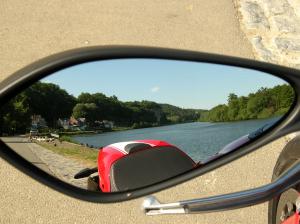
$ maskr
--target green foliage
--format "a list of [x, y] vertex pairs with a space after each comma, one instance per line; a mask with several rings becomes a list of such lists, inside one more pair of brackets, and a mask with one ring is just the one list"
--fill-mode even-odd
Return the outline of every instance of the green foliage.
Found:
[[148, 127], [164, 124], [169, 122], [160, 105], [154, 102], [146, 101], [122, 102], [115, 96], [108, 97], [101, 93], [89, 94], [91, 93], [81, 93], [77, 99], [55, 84], [37, 82], [2, 107], [0, 111], [0, 134], [6, 133], [9, 134], [24, 133], [30, 129], [31, 125], [31, 119], [32, 115], [39, 115], [46, 120], [49, 130], [44, 130], [47, 131], [57, 129], [57, 120], [60, 118], [68, 118], [72, 116], [76, 118], [86, 118], [88, 126], [92, 131], [96, 126], [95, 121], [101, 121], [106, 120], [113, 121], [116, 126], [135, 128]]
[[90, 130], [100, 129], [96, 125], [95, 121], [101, 121], [106, 120], [113, 121], [116, 127], [131, 128], [136, 128], [151, 127], [165, 124], [176, 123], [200, 121], [211, 121], [216, 122], [266, 118], [273, 116], [281, 115], [287, 112], [294, 100], [294, 90], [288, 85], [279, 85], [272, 88], [262, 88], [257, 91], [246, 96], [238, 96], [232, 93], [228, 95], [228, 104], [218, 105], [210, 110], [190, 109], [185, 109], [167, 104], [160, 104], [150, 101], [145, 101], [122, 102], [115, 96], [109, 97], [101, 93], [81, 93], [77, 99], [62, 89], [57, 84], [37, 82], [26, 90], [15, 97], [0, 109], [0, 134], [6, 133], [11, 134], [24, 133], [30, 129], [32, 115], [41, 115], [46, 121], [49, 129], [44, 129], [44, 133], [57, 129], [57, 120], [60, 118], [68, 118], [73, 115], [76, 118], [85, 117]]
[[73, 143], [78, 144], [78, 142], [74, 140], [74, 139], [69, 136], [65, 135], [63, 135], [59, 137], [60, 142], [61, 141], [64, 141]]
[[201, 119], [201, 116], [205, 116], [205, 114], [206, 110], [196, 109], [184, 109], [168, 104], [160, 104], [161, 107], [166, 116], [166, 118], [169, 122], [174, 123], [191, 122], [196, 121]]
[[149, 122], [138, 122], [140, 123], [135, 122], [132, 126], [133, 129], [144, 128], [151, 127], [155, 126], [151, 123]]
[[4, 133], [12, 135], [15, 134], [22, 132], [23, 133], [25, 132], [30, 123], [30, 115], [29, 108], [28, 104], [25, 103], [26, 99], [26, 96], [22, 93], [3, 106], [0, 110], [0, 133]]
[[91, 167], [97, 166], [96, 162], [98, 157], [98, 152], [100, 151], [90, 148], [79, 145], [64, 142], [61, 144], [56, 144], [56, 145], [48, 143], [42, 142], [37, 142], [37, 144], [38, 144], [45, 148], [65, 157], [75, 159]]
[[160, 105], [154, 102], [148, 101], [141, 101], [125, 102], [119, 101], [116, 96], [108, 97], [101, 93], [90, 94], [88, 93], [81, 93], [78, 98], [78, 103], [73, 109], [73, 115], [75, 118], [84, 117], [89, 121], [91, 127], [94, 121], [110, 120], [115, 122], [115, 124], [122, 126], [132, 126], [135, 128], [140, 127], [153, 126], [163, 124], [167, 122], [165, 115]]
[[31, 115], [41, 115], [47, 122], [49, 127], [55, 127], [57, 122], [58, 118], [65, 117], [70, 115], [75, 104], [76, 104], [76, 100], [73, 96], [69, 95], [66, 91], [62, 89], [57, 85], [50, 83], [45, 83], [37, 82], [21, 93], [15, 97], [9, 102], [1, 108], [0, 113], [0, 125], [1, 127], [0, 134], [4, 133], [11, 134], [24, 133], [30, 129], [31, 119]]
[[76, 100], [74, 96], [67, 94], [66, 90], [62, 89], [57, 85], [50, 83], [46, 83], [38, 82], [31, 86], [23, 92], [26, 97], [26, 103], [30, 109], [31, 114], [36, 114], [40, 115], [45, 119], [49, 126], [55, 127], [58, 119], [61, 118], [66, 117], [70, 115], [75, 104], [76, 104]]
[[89, 123], [91, 124], [96, 120], [97, 120], [99, 108], [97, 107], [95, 103], [77, 103], [73, 109], [73, 115], [76, 119], [79, 118], [86, 118]]
[[260, 88], [257, 92], [249, 94], [248, 96], [238, 96], [232, 93], [228, 97], [228, 101], [227, 105], [219, 105], [215, 107], [208, 111], [203, 118], [198, 121], [210, 121], [214, 122], [235, 121], [251, 119], [257, 119], [268, 118], [273, 116], [277, 116], [285, 114], [291, 106], [294, 100], [294, 92], [291, 86], [284, 84], [282, 85], [278, 85], [272, 88]]

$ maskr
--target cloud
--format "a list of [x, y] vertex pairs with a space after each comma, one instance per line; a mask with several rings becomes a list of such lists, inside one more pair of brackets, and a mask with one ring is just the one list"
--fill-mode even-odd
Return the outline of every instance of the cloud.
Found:
[[43, 79], [39, 81], [42, 81], [40, 82], [47, 83], [52, 83], [52, 82], [46, 79]]
[[155, 93], [159, 91], [160, 89], [160, 87], [159, 86], [155, 86], [151, 88], [151, 92]]

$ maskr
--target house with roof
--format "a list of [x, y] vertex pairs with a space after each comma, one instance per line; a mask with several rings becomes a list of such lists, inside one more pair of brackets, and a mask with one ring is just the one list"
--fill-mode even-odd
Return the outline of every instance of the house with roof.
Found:
[[73, 117], [63, 119], [59, 119], [58, 121], [58, 125], [66, 130], [85, 130], [87, 126], [85, 118], [79, 118], [77, 119], [72, 116]]

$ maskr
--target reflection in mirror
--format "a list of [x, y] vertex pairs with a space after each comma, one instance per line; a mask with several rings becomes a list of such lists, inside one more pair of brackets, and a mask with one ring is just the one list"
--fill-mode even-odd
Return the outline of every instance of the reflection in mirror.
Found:
[[201, 168], [208, 162], [234, 150], [255, 138], [272, 126], [290, 109], [294, 99], [293, 89], [288, 83], [274, 76], [257, 71], [236, 67], [212, 64], [170, 60], [146, 59], [116, 59], [81, 64], [59, 71], [41, 80], [28, 88], [2, 107], [0, 113], [1, 139], [23, 157], [47, 172], [71, 184], [94, 191], [111, 192], [130, 190], [160, 182], [196, 168]]

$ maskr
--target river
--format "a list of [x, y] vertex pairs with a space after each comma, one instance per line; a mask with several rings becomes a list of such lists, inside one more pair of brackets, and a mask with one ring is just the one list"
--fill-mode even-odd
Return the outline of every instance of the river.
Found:
[[229, 143], [238, 138], [254, 131], [266, 124], [278, 119], [279, 118], [270, 118], [272, 119], [248, 120], [249, 121], [231, 122], [214, 123], [206, 122], [198, 122], [179, 124], [158, 127], [138, 129], [103, 133], [102, 134], [88, 135], [73, 136], [73, 139], [80, 143], [92, 145], [98, 147], [105, 146], [114, 143], [124, 141], [147, 139], [152, 139], [163, 140], [175, 145], [184, 151], [196, 161], [203, 160], [216, 153]]

